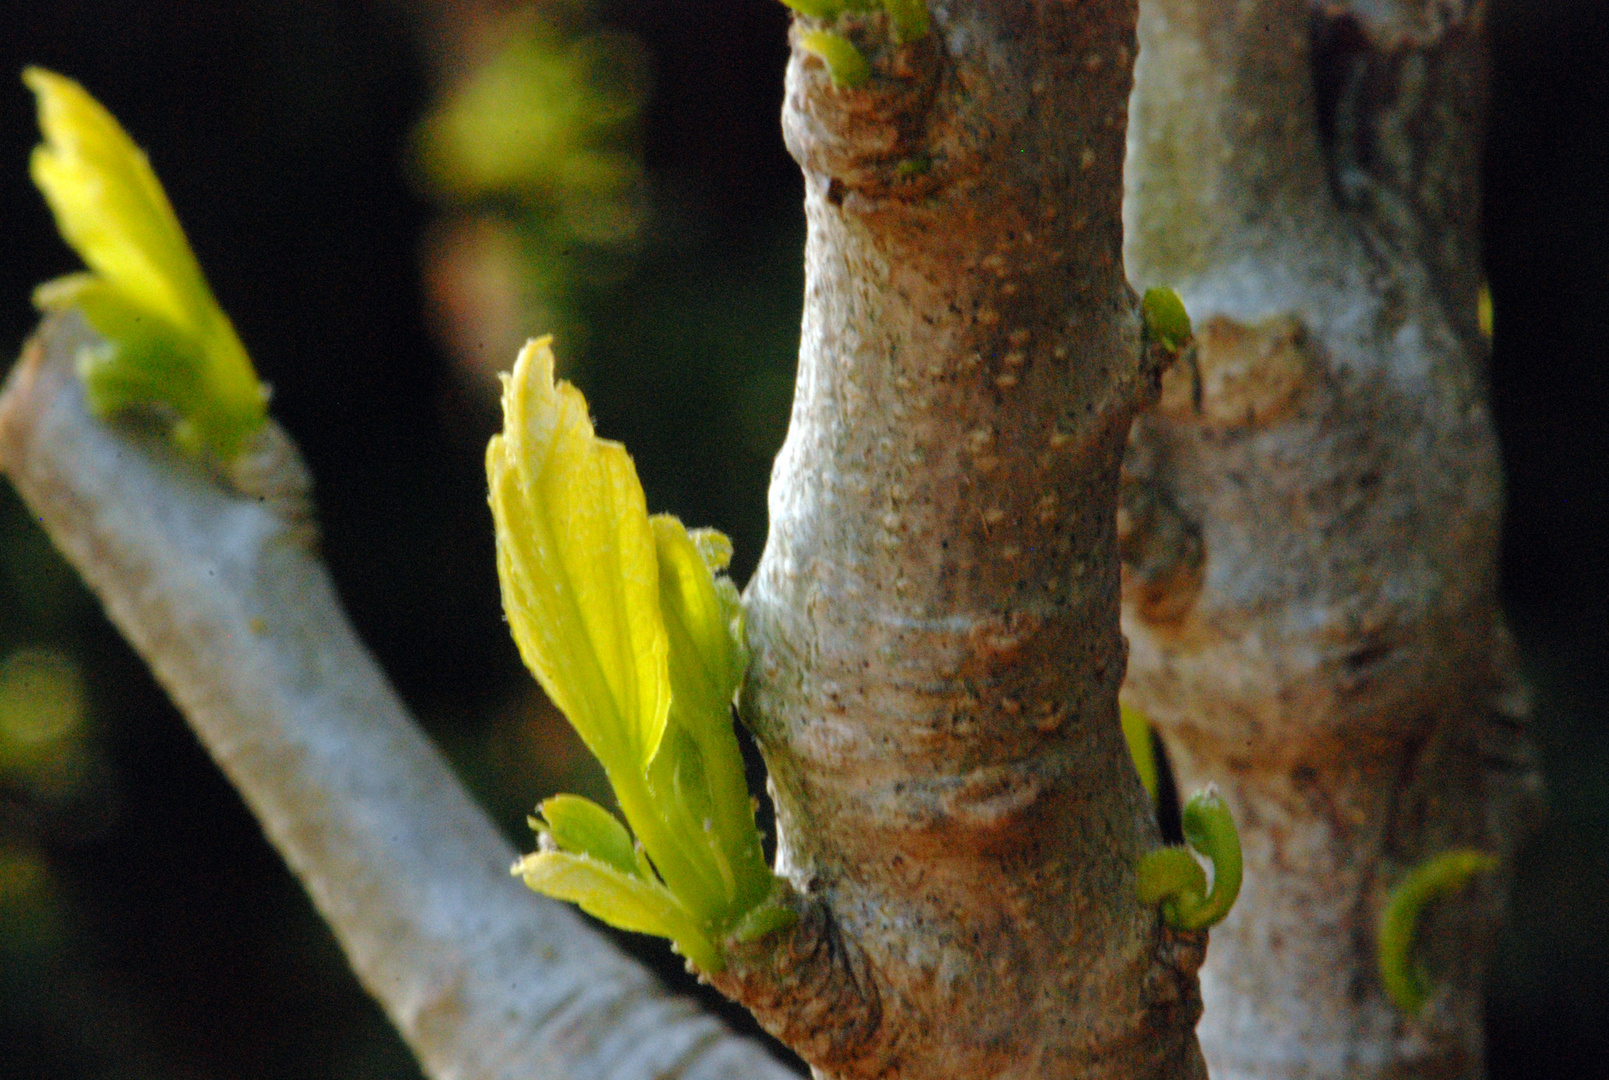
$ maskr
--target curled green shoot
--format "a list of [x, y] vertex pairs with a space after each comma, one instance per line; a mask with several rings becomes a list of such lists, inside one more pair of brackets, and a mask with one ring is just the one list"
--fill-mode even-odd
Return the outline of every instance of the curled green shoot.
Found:
[[1460, 891], [1476, 874], [1493, 872], [1498, 866], [1497, 857], [1475, 849], [1454, 849], [1430, 858], [1413, 867], [1392, 892], [1382, 913], [1377, 934], [1377, 956], [1379, 977], [1390, 999], [1406, 1016], [1418, 1016], [1431, 995], [1431, 982], [1423, 966], [1413, 955], [1414, 940], [1419, 919], [1427, 906], [1437, 900]]
[[[1238, 896], [1242, 881], [1242, 855], [1238, 836], [1227, 804], [1214, 785], [1210, 785], [1187, 801], [1182, 812], [1183, 833], [1189, 847], [1170, 846], [1148, 853], [1139, 865], [1137, 890], [1140, 901], [1148, 906], [1160, 904], [1164, 921], [1176, 930], [1202, 931], [1223, 920]], [[1192, 851], [1209, 860], [1213, 871], [1210, 889], [1206, 875]]]

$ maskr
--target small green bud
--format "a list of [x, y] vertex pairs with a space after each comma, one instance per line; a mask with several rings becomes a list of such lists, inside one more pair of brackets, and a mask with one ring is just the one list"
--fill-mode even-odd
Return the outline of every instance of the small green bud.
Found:
[[870, 68], [864, 56], [848, 39], [828, 30], [813, 30], [800, 34], [799, 47], [823, 61], [834, 85], [842, 87], [856, 87], [866, 83], [870, 74]]
[[1168, 352], [1176, 354], [1183, 350], [1191, 341], [1192, 331], [1190, 320], [1182, 301], [1176, 292], [1167, 288], [1151, 288], [1146, 290], [1142, 298], [1141, 306], [1147, 340], [1159, 346]]

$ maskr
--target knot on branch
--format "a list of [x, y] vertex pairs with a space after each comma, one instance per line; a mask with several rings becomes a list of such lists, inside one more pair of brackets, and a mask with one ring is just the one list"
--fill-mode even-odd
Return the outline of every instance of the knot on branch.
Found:
[[858, 87], [835, 85], [826, 64], [800, 45], [801, 29], [796, 23], [791, 35], [794, 48], [787, 75], [783, 122], [786, 146], [805, 172], [823, 179], [836, 203], [852, 192], [871, 198], [911, 200], [926, 197], [977, 169], [987, 147], [998, 140], [999, 88], [964, 87], [954, 59], [945, 53], [943, 34], [933, 32], [913, 41], [897, 44], [889, 38], [880, 15], [845, 15], [836, 26], [866, 57], [871, 76]]
[[1186, 931], [1174, 929], [1159, 919], [1157, 940], [1151, 965], [1145, 976], [1141, 999], [1151, 1023], [1160, 1031], [1192, 1030], [1202, 1015], [1203, 1007], [1199, 986], [1198, 973], [1205, 960], [1208, 937], [1207, 931]]
[[222, 467], [223, 478], [233, 491], [264, 506], [286, 527], [288, 536], [302, 549], [312, 552], [318, 549], [319, 529], [312, 494], [312, 477], [293, 440], [275, 421], [270, 421], [248, 438], [240, 453]]
[[1221, 316], [1208, 317], [1197, 330], [1196, 346], [1163, 373], [1159, 412], [1173, 420], [1197, 422], [1212, 431], [1239, 432], [1270, 427], [1294, 413], [1311, 391], [1323, 381], [1322, 361], [1312, 356], [1306, 328], [1294, 316], [1282, 315], [1259, 323], [1243, 324]]
[[846, 937], [825, 902], [803, 896], [788, 888], [779, 900], [796, 910], [798, 918], [792, 926], [749, 942], [727, 941], [725, 952], [726, 968], [709, 979], [720, 992], [746, 1007], [769, 1033], [782, 1041], [818, 1070], [839, 1078], [881, 1076], [891, 1055], [875, 974], [862, 948]]

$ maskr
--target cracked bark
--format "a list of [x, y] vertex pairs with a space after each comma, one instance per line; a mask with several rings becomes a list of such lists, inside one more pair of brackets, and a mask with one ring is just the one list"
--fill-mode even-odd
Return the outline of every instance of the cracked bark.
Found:
[[1433, 908], [1418, 936], [1438, 990], [1421, 1017], [1402, 1017], [1385, 998], [1375, 973], [1375, 923], [1391, 889], [1416, 862], [1454, 846], [1510, 855], [1540, 806], [1540, 782], [1524, 727], [1527, 707], [1495, 598], [1502, 476], [1487, 400], [1486, 345], [1477, 328], [1479, 164], [1485, 77], [1483, 3], [1452, 0], [1142, 0], [1125, 211], [1127, 268], [1135, 285], [1178, 288], [1199, 332], [1196, 362], [1168, 372], [1159, 407], [1134, 425], [1123, 482], [1124, 623], [1131, 647], [1126, 695], [1159, 726], [1185, 790], [1214, 779], [1232, 803], [1245, 849], [1245, 886], [1203, 969], [1201, 1043], [1214, 1078], [1482, 1076], [1481, 978], [1506, 888], [1506, 871]]
[[778, 870], [793, 884], [804, 917], [784, 941], [738, 951], [718, 983], [829, 1077], [1202, 1077], [1194, 1034], [1201, 938], [1171, 935], [1134, 896], [1135, 863], [1159, 841], [1150, 808], [1127, 760], [1115, 713], [1123, 665], [1115, 528], [1118, 468], [1131, 416], [1155, 391], [1155, 371], [1142, 359], [1136, 306], [1120, 269], [1121, 174], [1135, 13], [1129, 0], [978, 0], [933, 5], [934, 33], [910, 46], [890, 46], [881, 15], [847, 20], [847, 31], [873, 62], [874, 78], [861, 90], [833, 89], [821, 65], [795, 46], [788, 73], [784, 135], [806, 178], [807, 284], [798, 380], [791, 429], [772, 476], [770, 538], [746, 598], [754, 657], [741, 708], [766, 757], [778, 813]]
[[515, 855], [408, 713], [349, 626], [314, 546], [306, 476], [289, 438], [272, 425], [226, 483], [172, 450], [163, 437], [109, 427], [88, 415], [72, 365], [93, 334], [77, 315], [49, 319], [26, 348], [0, 399], [0, 461], [33, 513], [102, 601], [112, 620], [152, 667], [329, 923], [363, 984], [385, 1010], [430, 1076], [447, 1080], [530, 1080], [534, 1078], [710, 1080], [783, 1080], [793, 1073], [689, 1003], [675, 1000], [567, 907], [531, 894], [507, 872]]

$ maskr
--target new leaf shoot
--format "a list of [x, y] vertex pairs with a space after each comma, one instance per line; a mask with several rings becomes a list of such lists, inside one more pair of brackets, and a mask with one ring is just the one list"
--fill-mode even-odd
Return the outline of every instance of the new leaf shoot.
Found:
[[670, 515], [649, 518], [635, 468], [621, 444], [596, 437], [581, 392], [553, 378], [554, 356], [546, 338], [529, 343], [504, 381], [504, 430], [488, 445], [487, 464], [504, 607], [516, 642], [528, 667], [603, 765], [635, 841], [608, 811], [576, 796], [558, 796], [541, 806], [542, 847], [514, 868], [533, 889], [576, 903], [595, 916], [623, 929], [669, 937], [689, 960], [708, 973], [723, 968], [720, 942], [735, 930], [778, 923], [756, 915], [772, 897], [773, 879], [764, 861], [731, 717], [731, 705], [746, 664], [737, 589], [723, 574], [731, 543], [713, 530], [688, 531]]
[[39, 122], [46, 141], [32, 152], [31, 175], [52, 210], [62, 236], [90, 268], [40, 285], [33, 300], [44, 311], [78, 308], [106, 341], [78, 357], [78, 368], [91, 408], [104, 417], [132, 407], [156, 406], [171, 411], [176, 441], [193, 453], [204, 449], [227, 461], [267, 421], [266, 394], [231, 323], [214, 298], [170, 204], [147, 159], [114, 117], [74, 80], [33, 66], [22, 77], [37, 98]]

